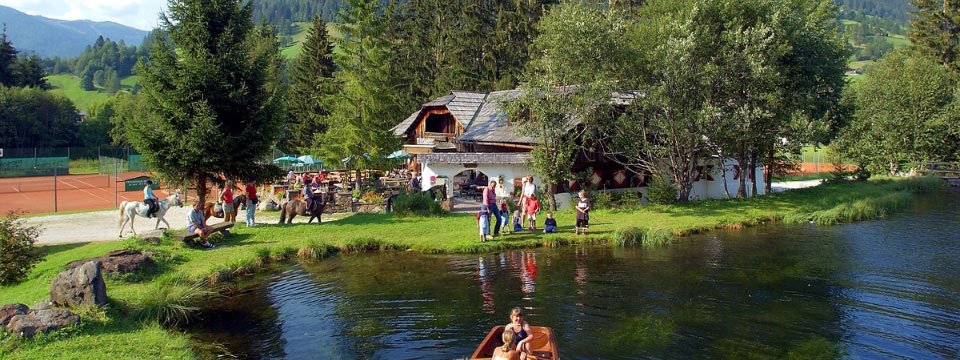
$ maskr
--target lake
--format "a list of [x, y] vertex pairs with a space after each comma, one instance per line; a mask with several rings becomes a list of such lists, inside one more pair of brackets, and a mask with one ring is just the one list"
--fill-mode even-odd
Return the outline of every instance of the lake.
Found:
[[918, 199], [912, 207], [886, 219], [829, 227], [768, 225], [737, 231], [720, 231], [681, 239], [677, 244], [656, 248], [569, 247], [475, 255], [424, 255], [405, 251], [341, 256], [315, 263], [295, 265], [238, 295], [212, 304], [190, 332], [203, 342], [222, 344], [227, 351], [241, 358], [340, 359], [451, 359], [468, 357], [492, 326], [506, 324], [511, 307], [521, 306], [531, 324], [552, 327], [557, 335], [562, 359], [813, 358], [957, 359], [960, 355], [960, 192], [952, 191], [938, 196]]

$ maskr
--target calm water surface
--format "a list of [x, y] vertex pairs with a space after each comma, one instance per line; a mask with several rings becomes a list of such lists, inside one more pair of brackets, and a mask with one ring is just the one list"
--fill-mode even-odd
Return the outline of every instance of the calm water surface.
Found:
[[711, 233], [658, 249], [590, 247], [522, 251], [468, 256], [431, 256], [408, 253], [389, 253], [339, 257], [319, 263], [298, 265], [239, 296], [221, 302], [204, 314], [205, 322], [191, 331], [205, 341], [220, 343], [241, 358], [339, 359], [370, 358], [393, 359], [447, 359], [468, 357], [491, 326], [506, 324], [510, 307], [522, 306], [532, 324], [552, 327], [557, 334], [562, 358], [568, 359], [845, 357], [855, 359], [960, 359], [960, 191], [918, 201], [911, 209], [887, 219], [833, 227], [803, 226], [765, 226], [742, 231]]

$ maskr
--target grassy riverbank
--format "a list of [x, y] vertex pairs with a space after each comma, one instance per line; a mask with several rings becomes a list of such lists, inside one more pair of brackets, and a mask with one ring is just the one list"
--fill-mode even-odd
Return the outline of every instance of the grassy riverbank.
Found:
[[830, 185], [755, 198], [700, 202], [675, 206], [617, 210], [597, 210], [592, 214], [590, 235], [576, 237], [572, 232], [573, 212], [556, 214], [562, 233], [549, 235], [527, 233], [507, 235], [480, 244], [473, 215], [452, 215], [428, 218], [397, 218], [387, 215], [359, 215], [324, 224], [269, 225], [252, 228], [237, 227], [229, 238], [214, 238], [220, 245], [214, 250], [193, 249], [168, 239], [159, 245], [145, 245], [133, 240], [119, 242], [53, 246], [47, 248], [47, 258], [33, 270], [27, 280], [15, 286], [0, 288], [0, 302], [33, 304], [46, 298], [50, 281], [69, 261], [98, 256], [115, 249], [135, 248], [156, 252], [160, 267], [149, 273], [108, 279], [107, 286], [111, 302], [107, 311], [86, 311], [82, 325], [75, 329], [29, 341], [21, 341], [0, 335], [0, 349], [5, 358], [131, 358], [135, 357], [192, 358], [195, 354], [187, 335], [155, 325], [157, 314], [166, 310], [176, 318], [178, 306], [199, 305], [190, 301], [199, 291], [190, 285], [201, 281], [208, 289], [216, 284], [231, 287], [235, 279], [251, 274], [270, 263], [294, 258], [317, 259], [338, 253], [383, 250], [408, 250], [426, 253], [469, 253], [521, 248], [583, 244], [636, 245], [654, 245], [675, 241], [681, 236], [721, 228], [738, 228], [770, 222], [834, 224], [883, 217], [910, 203], [914, 194], [937, 191], [942, 187], [939, 179], [886, 180]]

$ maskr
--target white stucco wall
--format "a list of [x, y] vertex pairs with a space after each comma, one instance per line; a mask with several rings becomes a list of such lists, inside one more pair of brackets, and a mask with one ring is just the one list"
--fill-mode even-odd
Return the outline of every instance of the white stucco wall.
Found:
[[[421, 183], [421, 190], [426, 190], [445, 181], [449, 181], [456, 175], [464, 171], [470, 170], [474, 170], [482, 173], [491, 179], [498, 179], [502, 177], [503, 181], [503, 188], [498, 188], [497, 193], [499, 197], [507, 197], [520, 190], [513, 188], [514, 180], [529, 175], [534, 175], [534, 183], [541, 187], [541, 180], [526, 166], [522, 164], [479, 164], [473, 168], [467, 168], [459, 164], [422, 164]], [[451, 186], [447, 186], [448, 196], [452, 196], [455, 190]]]
[[[542, 186], [541, 180], [526, 166], [522, 164], [479, 164], [474, 168], [467, 168], [459, 164], [422, 164], [421, 185], [423, 191], [443, 182], [445, 178], [449, 182], [455, 175], [467, 170], [477, 170], [492, 179], [503, 178], [504, 189], [498, 189], [498, 196], [504, 197], [509, 196], [520, 189], [512, 189], [514, 179], [518, 179], [524, 176], [534, 175], [534, 182], [538, 187]], [[693, 183], [690, 196], [691, 200], [715, 199], [724, 198], [722, 170], [715, 165], [710, 173], [713, 179], [708, 181], [706, 176], [702, 176], [702, 179]], [[736, 196], [739, 180], [734, 179], [736, 160], [728, 160], [725, 165], [728, 190], [732, 196]], [[758, 195], [763, 195], [765, 186], [762, 166], [758, 166], [756, 170], [757, 189]], [[562, 208], [569, 206], [571, 195], [566, 193], [560, 193], [556, 198], [558, 206]], [[643, 194], [645, 200], [647, 196], [646, 187], [633, 188]], [[447, 186], [448, 197], [453, 196], [453, 186]], [[751, 189], [751, 181], [748, 177], [746, 184], [748, 195]], [[747, 170], [743, 170], [741, 176], [748, 176]], [[623, 191], [627, 189], [619, 189], [611, 191]]]

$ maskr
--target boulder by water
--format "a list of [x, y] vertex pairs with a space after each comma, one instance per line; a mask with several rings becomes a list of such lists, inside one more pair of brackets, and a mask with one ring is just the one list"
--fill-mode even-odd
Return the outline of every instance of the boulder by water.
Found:
[[90, 261], [71, 269], [60, 273], [53, 281], [50, 288], [50, 298], [53, 303], [59, 306], [91, 305], [102, 306], [107, 304], [107, 297], [105, 284], [101, 272], [101, 265], [99, 261]]

